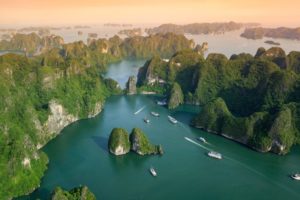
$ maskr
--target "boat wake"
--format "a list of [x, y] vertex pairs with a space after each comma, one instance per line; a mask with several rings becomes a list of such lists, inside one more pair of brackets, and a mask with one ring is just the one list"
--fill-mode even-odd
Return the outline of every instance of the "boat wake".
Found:
[[[184, 129], [185, 131], [190, 132], [190, 130], [186, 127], [184, 123], [180, 122], [179, 123], [180, 127]], [[204, 144], [209, 145], [213, 147], [213, 146], [215, 146], [210, 143], [206, 141]], [[198, 142], [197, 144], [199, 144]]]
[[[244, 168], [266, 179], [271, 182], [272, 182], [283, 189], [287, 190], [287, 191], [291, 192], [296, 195], [299, 196], [299, 194], [282, 184], [278, 182], [271, 179], [264, 174], [258, 171], [243, 163], [227, 156], [224, 156], [224, 158], [231, 161], [231, 162], [235, 162], [238, 166], [239, 165]], [[211, 149], [206, 147], [191, 139], [187, 137], [183, 137], [186, 138], [184, 139], [202, 148], [203, 149], [210, 151], [212, 151]]]
[[206, 147], [191, 139], [187, 137], [184, 137], [184, 139], [202, 148], [203, 149], [210, 151], [212, 151], [212, 149]]
[[134, 114], [135, 115], [139, 114], [140, 112], [146, 108], [146, 106], [143, 106], [143, 107], [136, 111]]

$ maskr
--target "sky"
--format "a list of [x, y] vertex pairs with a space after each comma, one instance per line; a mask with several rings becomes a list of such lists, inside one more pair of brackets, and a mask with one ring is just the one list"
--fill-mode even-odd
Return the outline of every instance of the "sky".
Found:
[[300, 27], [300, 0], [0, 0], [0, 25], [57, 25], [80, 24], [120, 23], [149, 24], [174, 23], [183, 24], [201, 22], [223, 22], [227, 21], [246, 22], [257, 22], [267, 26], [277, 26]]

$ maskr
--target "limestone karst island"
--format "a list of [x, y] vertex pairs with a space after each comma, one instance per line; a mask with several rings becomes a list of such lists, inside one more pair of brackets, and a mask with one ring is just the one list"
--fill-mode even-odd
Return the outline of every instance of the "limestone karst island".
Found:
[[194, 200], [253, 200], [300, 200], [300, 20], [300, 2], [296, 0], [209, 0], [143, 0], [42, 0], [2, 0], [0, 10], [0, 200], [131, 200], [135, 199], [150, 200], [181, 199]]

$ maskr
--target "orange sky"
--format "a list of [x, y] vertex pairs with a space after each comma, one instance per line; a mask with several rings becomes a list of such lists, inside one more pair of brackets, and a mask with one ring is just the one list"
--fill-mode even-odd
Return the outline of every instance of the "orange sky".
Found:
[[178, 23], [207, 22], [223, 21], [254, 22], [259, 22], [268, 26], [300, 26], [300, 0], [150, 0], [57, 0], [0, 0], [0, 24], [35, 25], [49, 24], [53, 25], [72, 24], [107, 23], [105, 22], [124, 23], [167, 23], [165, 22]]

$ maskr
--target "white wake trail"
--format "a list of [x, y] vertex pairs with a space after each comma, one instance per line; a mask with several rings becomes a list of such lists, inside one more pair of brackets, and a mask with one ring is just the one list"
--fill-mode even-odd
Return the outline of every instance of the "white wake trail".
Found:
[[140, 112], [146, 108], [146, 106], [143, 106], [143, 107], [139, 109], [139, 110], [134, 113], [134, 115], [136, 115], [140, 113]]
[[211, 149], [204, 146], [191, 139], [187, 137], [184, 137], [186, 140], [204, 149], [209, 151], [213, 151]]
[[[286, 186], [276, 181], [275, 181], [264, 174], [245, 164], [241, 162], [231, 158], [227, 156], [224, 156], [224, 158], [233, 162], [234, 162], [244, 168], [266, 179], [271, 182], [272, 182], [283, 189], [284, 189], [294, 194], [295, 195], [299, 196], [300, 195]], [[212, 150], [202, 145], [191, 139], [187, 137], [184, 137], [186, 140], [206, 150], [211, 151], [213, 151]]]

